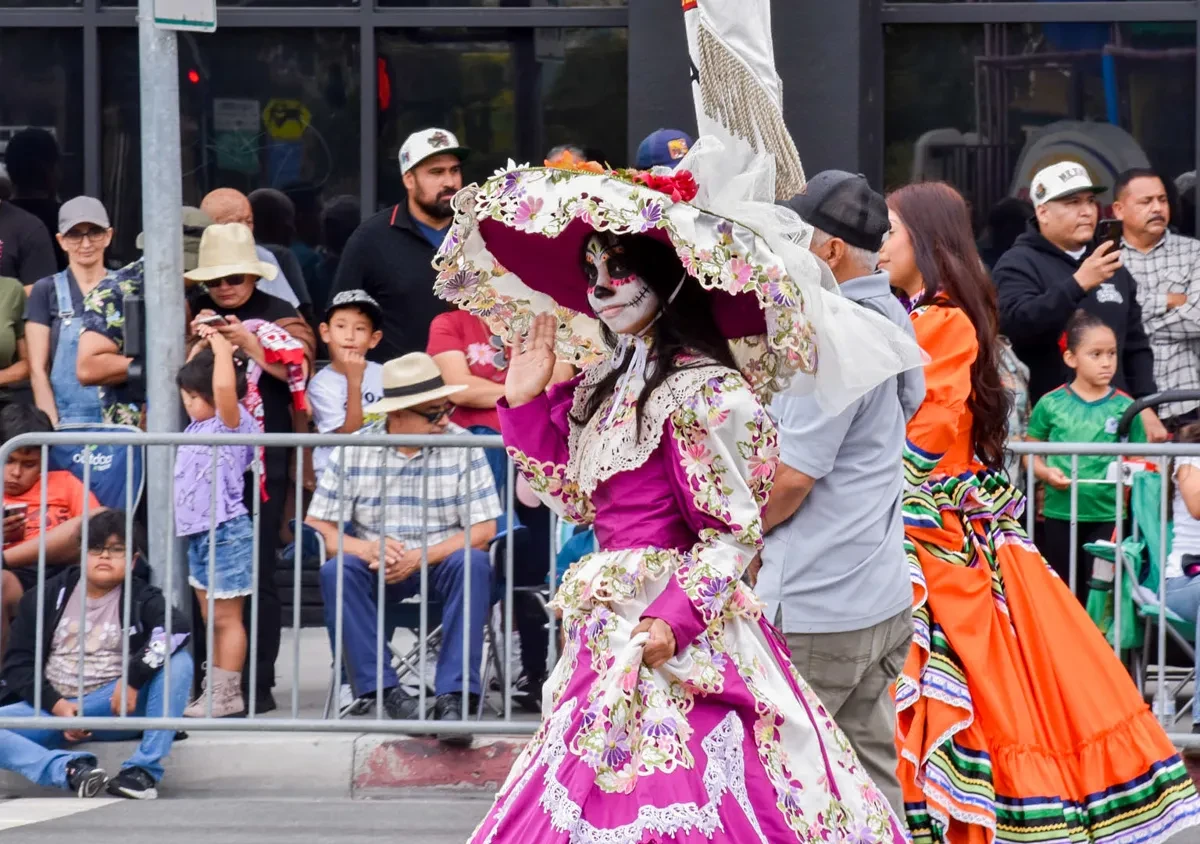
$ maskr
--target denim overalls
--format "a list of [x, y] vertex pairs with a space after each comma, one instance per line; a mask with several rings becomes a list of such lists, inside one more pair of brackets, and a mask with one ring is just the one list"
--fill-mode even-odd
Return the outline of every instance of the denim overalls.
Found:
[[49, 376], [60, 424], [75, 423], [95, 424], [103, 421], [98, 388], [81, 386], [76, 373], [77, 354], [83, 319], [74, 313], [68, 271], [64, 269], [53, 277], [57, 302], [57, 318], [59, 322], [59, 329]]

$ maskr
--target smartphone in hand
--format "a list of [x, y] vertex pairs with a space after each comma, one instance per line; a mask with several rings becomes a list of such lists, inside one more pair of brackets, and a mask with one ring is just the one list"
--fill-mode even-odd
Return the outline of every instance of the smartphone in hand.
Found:
[[1104, 219], [1098, 223], [1094, 237], [1097, 248], [1104, 243], [1108, 242], [1112, 243], [1112, 251], [1120, 248], [1123, 231], [1123, 225], [1122, 221], [1115, 219]]

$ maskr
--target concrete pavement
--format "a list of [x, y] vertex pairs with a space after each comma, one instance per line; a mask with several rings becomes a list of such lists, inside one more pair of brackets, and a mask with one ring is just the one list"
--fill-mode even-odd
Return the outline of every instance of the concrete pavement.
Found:
[[[403, 799], [376, 801], [271, 799], [267, 800], [185, 799], [147, 802], [94, 800], [86, 801], [66, 797], [41, 800], [19, 800], [0, 802], [0, 841], [27, 844], [261, 844], [376, 844], [382, 841], [407, 841], [422, 844], [463, 844], [491, 805], [488, 800], [459, 797], [451, 799]], [[84, 808], [83, 812], [56, 817], [60, 811]]]

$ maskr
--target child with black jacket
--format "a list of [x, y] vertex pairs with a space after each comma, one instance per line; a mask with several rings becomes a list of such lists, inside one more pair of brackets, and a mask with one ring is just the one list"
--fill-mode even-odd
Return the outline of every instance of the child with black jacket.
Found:
[[[43, 609], [42, 666], [36, 665], [38, 593], [31, 590], [21, 599], [0, 677], [0, 694], [20, 700], [0, 708], [0, 717], [33, 716], [36, 687], [40, 677], [42, 714], [62, 717], [181, 717], [192, 685], [192, 660], [184, 645], [188, 638], [187, 618], [175, 610], [169, 640], [166, 631], [166, 598], [150, 581], [142, 541], [136, 536], [126, 536], [126, 513], [107, 509], [89, 519], [86, 581], [81, 581], [80, 568], [72, 567], [45, 582]], [[0, 730], [0, 768], [14, 771], [41, 785], [70, 789], [82, 797], [94, 797], [106, 788], [111, 795], [136, 799], [154, 799], [175, 734], [173, 730], [145, 731], [134, 754], [111, 781], [97, 765], [97, 757], [73, 746], [87, 740], [115, 741], [138, 738], [139, 730], [122, 730], [114, 718], [114, 729], [97, 734], [71, 729]], [[127, 622], [124, 615], [127, 550], [135, 567], [129, 580], [130, 612]], [[123, 664], [122, 631], [129, 628], [128, 665]], [[82, 666], [79, 636], [81, 618], [85, 618]], [[166, 670], [170, 671], [170, 699], [164, 704]]]

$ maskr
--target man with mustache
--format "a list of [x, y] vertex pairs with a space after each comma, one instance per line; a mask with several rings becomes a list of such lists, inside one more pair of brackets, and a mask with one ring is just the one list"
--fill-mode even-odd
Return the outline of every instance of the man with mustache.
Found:
[[[1155, 382], [1161, 390], [1200, 389], [1200, 241], [1169, 231], [1171, 211], [1164, 182], [1154, 170], [1140, 168], [1126, 171], [1119, 176], [1114, 189], [1113, 214], [1123, 222], [1122, 261], [1138, 283], [1144, 329], [1153, 349]], [[1173, 432], [1200, 417], [1198, 402], [1165, 403], [1160, 410], [1166, 428]]]
[[450, 307], [435, 295], [433, 289], [435, 274], [431, 263], [453, 219], [452, 198], [463, 186], [461, 163], [470, 152], [446, 129], [431, 128], [412, 133], [400, 148], [399, 161], [408, 199], [381, 211], [361, 224], [347, 242], [334, 281], [332, 297], [345, 290], [364, 290], [379, 303], [383, 315], [383, 339], [368, 355], [369, 360], [383, 363], [411, 352], [425, 352], [432, 319]]

